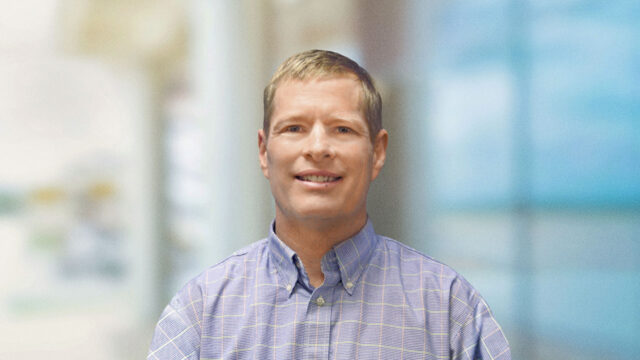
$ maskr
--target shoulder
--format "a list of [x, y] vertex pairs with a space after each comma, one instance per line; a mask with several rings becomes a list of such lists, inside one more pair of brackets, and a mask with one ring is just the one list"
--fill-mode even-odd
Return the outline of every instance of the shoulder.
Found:
[[[510, 352], [508, 343], [498, 323], [495, 319], [488, 305], [476, 289], [460, 274], [449, 266], [404, 244], [389, 238], [378, 236], [379, 240], [377, 255], [372, 260], [380, 262], [383, 258], [387, 269], [397, 269], [399, 280], [403, 285], [408, 300], [414, 304], [416, 308], [423, 304], [429, 304], [436, 307], [441, 306], [439, 311], [447, 314], [449, 325], [450, 344], [454, 358], [470, 353], [479, 354], [479, 358], [486, 359], [510, 359]], [[437, 312], [424, 315], [428, 318], [439, 316]], [[481, 338], [485, 346], [480, 346]], [[439, 319], [434, 323], [439, 323], [443, 320]], [[419, 298], [413, 297], [419, 293]]]
[[412, 274], [419, 274], [418, 279], [422, 283], [415, 285], [431, 288], [436, 288], [447, 293], [452, 297], [458, 297], [474, 305], [482, 300], [475, 288], [459, 273], [451, 267], [444, 263], [411, 247], [396, 240], [383, 236], [378, 235], [379, 243], [379, 252], [387, 257], [386, 261], [390, 264], [395, 264], [400, 271], [400, 276], [404, 278], [403, 280], [411, 280]]
[[388, 261], [395, 262], [404, 267], [420, 268], [425, 275], [430, 276], [434, 276], [448, 278], [462, 278], [459, 273], [447, 265], [409, 246], [391, 238], [378, 235], [379, 243], [379, 251], [388, 256]]
[[[252, 269], [256, 268], [256, 262], [260, 262], [265, 252], [266, 240], [261, 240], [235, 252], [230, 256], [218, 263], [210, 267], [192, 279], [178, 291], [165, 308], [156, 326], [149, 353], [148, 359], [191, 358], [199, 356], [200, 342], [203, 329], [208, 314], [212, 313], [218, 301], [225, 292], [238, 292], [242, 282], [237, 279], [246, 279], [248, 273], [252, 273]], [[169, 342], [174, 346], [166, 346]]]
[[180, 291], [176, 294], [176, 298], [183, 298], [187, 295], [189, 299], [193, 299], [194, 294], [204, 298], [209, 294], [214, 294], [234, 281], [246, 279], [254, 270], [264, 263], [267, 252], [267, 239], [262, 239], [236, 251], [226, 258], [206, 269], [186, 283]]
[[243, 265], [247, 263], [253, 263], [261, 259], [266, 255], [268, 239], [265, 238], [249, 245], [236, 251], [229, 256], [218, 263], [206, 269], [200, 276], [205, 276], [209, 273], [218, 273], [221, 271], [227, 271], [235, 269], [240, 265]]

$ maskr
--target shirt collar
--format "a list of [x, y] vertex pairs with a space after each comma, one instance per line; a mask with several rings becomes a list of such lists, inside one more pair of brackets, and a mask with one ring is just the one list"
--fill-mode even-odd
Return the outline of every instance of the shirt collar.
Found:
[[271, 223], [268, 240], [268, 247], [269, 253], [274, 264], [281, 282], [284, 282], [280, 286], [285, 288], [290, 296], [298, 279], [298, 270], [295, 264], [297, 257], [296, 253], [283, 242], [279, 239], [274, 230], [275, 228], [275, 220]]
[[[325, 284], [337, 283], [340, 279], [346, 292], [351, 296], [363, 272], [369, 263], [374, 250], [377, 244], [377, 236], [369, 218], [364, 227], [354, 236], [338, 244], [323, 257], [322, 264], [325, 275]], [[299, 279], [303, 275], [296, 265], [299, 261], [297, 254], [275, 235], [275, 220], [271, 223], [268, 241], [268, 249], [281, 282], [280, 286], [286, 289], [290, 295]]]
[[373, 228], [372, 222], [368, 219], [366, 224], [357, 234], [334, 247], [335, 254], [340, 271], [342, 284], [349, 295], [351, 296], [362, 274], [367, 267], [374, 251], [377, 245], [377, 236]]

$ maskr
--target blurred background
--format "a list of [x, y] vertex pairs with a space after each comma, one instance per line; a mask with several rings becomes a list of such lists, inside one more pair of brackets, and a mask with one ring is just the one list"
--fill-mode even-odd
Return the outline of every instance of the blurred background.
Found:
[[332, 49], [354, 58], [372, 73], [384, 94], [384, 124], [390, 133], [389, 161], [370, 193], [369, 208], [377, 231], [402, 241], [454, 267], [481, 290], [512, 343], [514, 359], [640, 359], [640, 21], [640, 2], [633, 0], [390, 0], [0, 0], [0, 339], [0, 359], [144, 359], [155, 323], [163, 307], [185, 281], [244, 245], [264, 237], [274, 212], [268, 185], [258, 168], [256, 131], [262, 124], [262, 90], [278, 64], [293, 53], [312, 48]]

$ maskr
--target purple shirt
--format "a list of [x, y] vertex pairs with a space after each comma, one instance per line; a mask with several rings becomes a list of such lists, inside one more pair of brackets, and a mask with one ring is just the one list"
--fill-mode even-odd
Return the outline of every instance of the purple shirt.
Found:
[[158, 322], [150, 349], [148, 359], [370, 359], [494, 359], [506, 360], [511, 358], [508, 342], [486, 303], [473, 287], [452, 269], [396, 241], [376, 234], [370, 221], [358, 234], [336, 246], [323, 257], [321, 266], [326, 279], [320, 287], [313, 288], [297, 255], [276, 236], [272, 225], [269, 237], [242, 249], [189, 282], [169, 303]]

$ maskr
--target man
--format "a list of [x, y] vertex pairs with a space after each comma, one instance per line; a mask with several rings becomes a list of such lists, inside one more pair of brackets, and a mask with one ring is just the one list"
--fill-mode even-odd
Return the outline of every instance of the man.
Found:
[[381, 126], [381, 98], [367, 72], [352, 60], [333, 52], [314, 50], [298, 54], [286, 60], [275, 73], [264, 93], [264, 124], [258, 135], [260, 166], [271, 187], [276, 206], [276, 215], [267, 238], [235, 253], [188, 283], [171, 301], [158, 323], [147, 359], [511, 359], [508, 343], [485, 302], [469, 283], [450, 268], [395, 241], [376, 234], [366, 212], [366, 198], [370, 183], [377, 177], [385, 162], [388, 134]]

